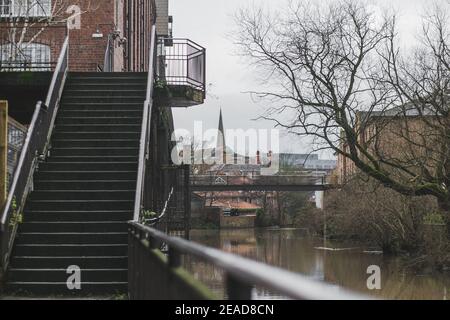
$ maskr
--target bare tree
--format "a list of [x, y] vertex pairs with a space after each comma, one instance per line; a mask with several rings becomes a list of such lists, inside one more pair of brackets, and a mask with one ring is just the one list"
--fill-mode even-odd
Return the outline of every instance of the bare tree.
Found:
[[260, 98], [267, 98], [272, 104], [262, 118], [274, 121], [276, 125], [300, 136], [312, 136], [316, 149], [330, 149], [340, 156], [350, 160], [359, 170], [401, 194], [410, 195], [432, 195], [438, 199], [442, 209], [449, 212], [449, 159], [450, 135], [448, 94], [449, 82], [448, 19], [445, 12], [449, 4], [444, 4], [424, 19], [423, 42], [412, 54], [405, 55], [400, 48], [395, 14], [380, 13], [358, 1], [342, 0], [323, 6], [297, 1], [291, 1], [286, 14], [276, 13], [276, 17], [259, 8], [241, 9], [236, 16], [237, 31], [235, 41], [241, 54], [248, 58], [261, 71], [268, 89], [252, 93]]
[[[74, 0], [16, 0], [14, 1], [5, 1], [3, 4], [2, 20], [0, 25], [1, 35], [8, 44], [7, 48], [2, 48], [3, 59], [12, 62], [18, 61], [23, 57], [26, 50], [30, 45], [39, 41], [39, 37], [50, 27], [57, 26], [66, 27], [68, 22], [78, 18], [81, 15], [88, 11], [95, 10], [90, 1]], [[81, 8], [83, 3], [84, 9]]]

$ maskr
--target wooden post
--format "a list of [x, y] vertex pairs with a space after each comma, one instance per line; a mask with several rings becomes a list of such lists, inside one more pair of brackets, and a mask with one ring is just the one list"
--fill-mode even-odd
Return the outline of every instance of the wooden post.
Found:
[[3, 207], [7, 196], [7, 149], [8, 127], [8, 105], [7, 101], [0, 101], [0, 211]]

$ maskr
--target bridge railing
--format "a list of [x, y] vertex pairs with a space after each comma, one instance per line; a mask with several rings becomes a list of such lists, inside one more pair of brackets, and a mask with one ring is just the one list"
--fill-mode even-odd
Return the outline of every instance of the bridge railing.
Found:
[[[369, 297], [332, 286], [325, 283], [312, 280], [307, 277], [232, 254], [198, 244], [181, 238], [171, 237], [159, 231], [135, 222], [130, 222], [129, 227], [129, 294], [131, 299], [162, 299], [189, 298], [188, 287], [185, 286], [185, 292], [174, 292], [170, 290], [171, 285], [179, 287], [182, 285], [172, 282], [176, 278], [166, 271], [171, 270], [180, 270], [182, 265], [182, 255], [188, 255], [220, 268], [225, 272], [227, 298], [231, 300], [252, 300], [252, 289], [256, 286], [274, 291], [288, 298], [303, 300], [359, 300], [370, 299]], [[152, 259], [152, 254], [162, 246], [167, 247], [168, 257], [166, 263], [161, 258], [157, 264]], [[190, 298], [208, 298], [194, 290]], [[155, 286], [158, 282], [161, 286]]]
[[327, 185], [327, 177], [323, 175], [319, 176], [306, 175], [284, 175], [262, 176], [261, 175], [245, 176], [205, 175], [191, 175], [191, 185], [196, 186], [228, 185], [272, 185], [276, 186], [303, 185]]

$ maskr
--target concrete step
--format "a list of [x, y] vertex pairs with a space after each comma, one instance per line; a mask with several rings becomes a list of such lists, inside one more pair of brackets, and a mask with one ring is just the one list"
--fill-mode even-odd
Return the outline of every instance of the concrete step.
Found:
[[117, 171], [137, 171], [138, 166], [138, 162], [75, 162], [47, 162], [39, 164], [39, 170], [48, 171]]
[[115, 124], [122, 125], [133, 124], [138, 125], [142, 123], [142, 117], [134, 117], [130, 116], [124, 117], [110, 117], [61, 117], [57, 118], [56, 124], [58, 125], [77, 124], [75, 125], [92, 124], [98, 125], [107, 124]]
[[52, 181], [56, 180], [63, 181], [92, 181], [92, 179], [96, 179], [98, 181], [109, 181], [126, 180], [128, 181], [137, 179], [137, 169], [133, 171], [60, 171], [40, 170], [35, 176], [36, 181]]
[[26, 207], [27, 210], [47, 211], [98, 211], [121, 210], [133, 210], [134, 206], [134, 200], [33, 200], [27, 202]]
[[58, 233], [54, 232], [50, 233], [29, 233], [21, 232], [16, 239], [16, 244], [61, 244], [65, 245], [70, 244], [126, 244], [128, 235], [127, 233], [112, 233], [114, 232], [88, 233], [85, 232], [81, 233]]
[[142, 124], [56, 124], [54, 133], [65, 132], [93, 133], [97, 132], [101, 133], [118, 132], [126, 132], [141, 133]]
[[143, 112], [142, 108], [136, 109], [138, 110], [116, 109], [107, 111], [103, 110], [61, 110], [58, 114], [59, 118], [74, 117], [131, 117], [141, 117], [142, 119]]
[[104, 221], [117, 222], [125, 222], [131, 220], [133, 216], [133, 210], [94, 210], [76, 210], [78, 211], [70, 210], [65, 211], [59, 210], [43, 210], [27, 209], [24, 214], [24, 222], [77, 222], [81, 221], [88, 222], [100, 222]]
[[91, 96], [98, 97], [119, 97], [121, 98], [130, 96], [135, 97], [140, 97], [145, 98], [146, 94], [146, 88], [140, 89], [134, 89], [127, 86], [112, 88], [100, 89], [100, 90], [92, 88], [87, 90], [85, 89], [80, 90], [69, 86], [64, 91], [63, 96], [67, 96], [76, 97], [74, 96], [83, 97]]
[[57, 156], [55, 157], [62, 156], [138, 156], [139, 152], [139, 147], [95, 147], [97, 148], [89, 147], [80, 147], [66, 148], [56, 147], [51, 149], [51, 156]]
[[68, 103], [102, 103], [106, 104], [115, 103], [139, 104], [143, 105], [145, 101], [145, 91], [144, 94], [132, 96], [104, 96], [98, 95], [96, 96], [92, 95], [88, 96], [88, 95], [84, 96], [74, 95], [64, 95], [61, 102], [63, 106]]
[[147, 79], [148, 73], [146, 72], [70, 72], [67, 80], [86, 79], [94, 79], [98, 82], [102, 82], [98, 80], [109, 79], [121, 79], [122, 81], [129, 78], [138, 79], [142, 80]]
[[120, 110], [143, 111], [144, 102], [139, 101], [135, 103], [125, 102], [82, 102], [62, 103], [60, 108], [61, 112], [72, 111], [104, 111], [106, 112]]
[[137, 156], [61, 156], [55, 157], [57, 156], [53, 156], [47, 159], [47, 163], [51, 163], [72, 162], [83, 162], [94, 163], [101, 162], [106, 163], [110, 162], [112, 163], [119, 162], [137, 162], [138, 158]]
[[127, 222], [101, 221], [91, 222], [87, 221], [61, 222], [62, 221], [54, 222], [26, 222], [20, 225], [20, 232], [27, 233], [42, 233], [46, 232], [51, 233], [63, 233], [68, 232], [77, 233], [75, 232], [82, 233], [86, 232], [90, 233], [113, 232], [119, 232], [126, 233], [128, 229]]
[[103, 140], [107, 139], [118, 140], [140, 140], [140, 132], [64, 132], [58, 130], [54, 132], [52, 140]]
[[11, 264], [12, 268], [20, 269], [24, 269], [32, 267], [37, 269], [66, 268], [73, 265], [79, 266], [82, 269], [126, 269], [128, 266], [128, 256], [108, 256], [86, 257], [77, 256], [71, 257], [37, 256], [39, 257], [21, 256], [17, 256], [12, 259]]
[[31, 193], [30, 198], [29, 196], [30, 201], [49, 200], [66, 200], [68, 201], [75, 200], [134, 200], [136, 191], [134, 190], [49, 190], [47, 191], [39, 190]]
[[[9, 281], [14, 282], [62, 282], [67, 281], [71, 274], [67, 274], [67, 268], [60, 269], [10, 269], [8, 276]], [[82, 269], [80, 275], [82, 281], [91, 282], [127, 282], [127, 269]]]
[[77, 297], [80, 296], [111, 294], [126, 294], [128, 287], [128, 282], [81, 282], [81, 290], [68, 290], [66, 282], [9, 282], [7, 285], [8, 292], [11, 294], [20, 294], [36, 296], [55, 296], [60, 295]]
[[136, 79], [132, 81], [118, 81], [114, 78], [111, 82], [111, 79], [107, 79], [104, 83], [96, 81], [86, 82], [79, 80], [70, 80], [67, 87], [71, 90], [108, 90], [119, 91], [123, 89], [129, 90], [129, 89], [142, 91], [146, 92], [147, 86], [146, 79]]
[[68, 190], [84, 190], [88, 191], [107, 190], [136, 190], [136, 180], [107, 180], [103, 181], [85, 180], [77, 180], [73, 181], [69, 180], [63, 181], [65, 180], [43, 181], [39, 180], [34, 182], [36, 190], [42, 190], [40, 191], [51, 190], [57, 190], [61, 191]]
[[128, 244], [16, 244], [14, 254], [17, 256], [58, 256], [62, 257], [69, 256], [81, 256], [85, 257], [100, 256], [127, 256]]
[[55, 148], [61, 147], [62, 148], [73, 148], [77, 147], [86, 148], [109, 147], [113, 148], [128, 147], [132, 147], [139, 148], [139, 139], [110, 139], [62, 139], [64, 140], [57, 139], [53, 139], [52, 146]]

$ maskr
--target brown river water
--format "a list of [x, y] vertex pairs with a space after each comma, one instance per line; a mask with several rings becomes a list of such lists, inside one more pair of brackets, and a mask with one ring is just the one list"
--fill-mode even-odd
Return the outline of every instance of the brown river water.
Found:
[[[403, 268], [399, 258], [384, 255], [366, 248], [356, 245], [328, 242], [324, 243], [323, 239], [309, 236], [305, 230], [297, 229], [243, 229], [241, 230], [192, 230], [191, 235], [191, 240], [206, 245], [295, 272], [316, 280], [326, 282], [332, 285], [337, 291], [341, 288], [351, 289], [358, 292], [384, 299], [427, 299], [445, 300], [450, 299], [450, 274], [415, 274], [407, 271]], [[205, 263], [191, 258], [185, 258], [184, 263], [187, 269], [193, 272], [196, 278], [202, 281], [220, 298], [225, 298], [223, 283], [224, 274], [221, 270]], [[370, 275], [367, 272], [368, 267], [374, 265], [379, 266], [381, 270], [381, 290], [368, 290], [367, 285], [367, 280]], [[284, 299], [278, 293], [262, 288], [255, 288], [252, 295], [256, 299]]]

